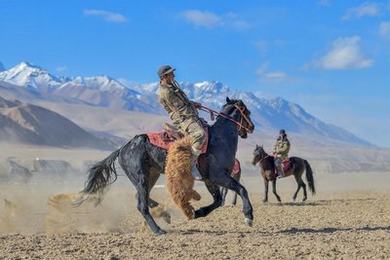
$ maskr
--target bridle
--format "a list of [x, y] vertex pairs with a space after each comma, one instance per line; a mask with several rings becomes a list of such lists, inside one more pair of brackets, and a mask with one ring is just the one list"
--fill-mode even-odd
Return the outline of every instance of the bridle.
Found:
[[260, 166], [262, 162], [266, 159], [270, 157], [272, 157], [272, 156], [268, 154], [263, 150], [263, 154], [267, 155], [265, 156], [257, 162], [255, 163], [258, 164], [259, 162]]
[[200, 105], [199, 109], [205, 111], [205, 112], [209, 112], [212, 118], [216, 115], [220, 116], [235, 123], [239, 128], [238, 131], [242, 130], [240, 129], [245, 129], [248, 133], [252, 133], [254, 131], [243, 125], [244, 119], [253, 129], [253, 124], [249, 118], [244, 114], [245, 110], [236, 104], [232, 105], [240, 112], [241, 118], [240, 122], [236, 121], [235, 119], [228, 115], [222, 112], [218, 112], [212, 109], [202, 105]]
[[253, 124], [250, 119], [246, 116], [244, 112], [245, 112], [243, 108], [241, 110], [241, 107], [236, 104], [234, 104], [234, 107], [240, 112], [241, 116], [240, 122], [239, 125], [240, 126], [239, 130], [240, 132], [241, 128], [243, 128], [248, 132], [251, 133], [254, 131], [252, 130], [251, 130], [243, 126], [245, 125], [242, 124], [244, 119], [253, 130]]

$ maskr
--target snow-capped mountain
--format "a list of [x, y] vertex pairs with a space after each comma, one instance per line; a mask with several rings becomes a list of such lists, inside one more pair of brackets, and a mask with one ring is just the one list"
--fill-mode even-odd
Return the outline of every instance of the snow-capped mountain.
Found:
[[118, 81], [107, 76], [97, 76], [95, 77], [76, 77], [71, 79], [55, 89], [52, 94], [58, 96], [74, 98], [94, 105], [115, 108], [120, 108], [130, 110], [148, 112], [156, 112], [160, 109], [158, 108], [154, 97], [145, 96], [140, 93], [125, 86]]
[[67, 78], [54, 76], [44, 69], [38, 66], [33, 65], [27, 62], [23, 62], [10, 69], [0, 72], [0, 81], [1, 81], [24, 88], [32, 92], [38, 93], [43, 98], [62, 98], [67, 101], [73, 100], [92, 105], [114, 108], [121, 108], [129, 110], [148, 112], [155, 113], [161, 112], [159, 105], [155, 101], [155, 97], [145, 96], [140, 93], [125, 86], [119, 81], [107, 76], [83, 77], [71, 77]]
[[[369, 143], [355, 136], [349, 132], [336, 126], [322, 122], [322, 121], [306, 112], [302, 107], [298, 105], [280, 98], [268, 99], [260, 97], [250, 92], [243, 92], [231, 90], [221, 82], [217, 82], [203, 81], [205, 82], [191, 83], [185, 82], [180, 85], [187, 94], [189, 98], [196, 101], [218, 110], [225, 102], [227, 96], [243, 100], [251, 111], [252, 119], [258, 128], [264, 131], [275, 131], [282, 128], [295, 133], [313, 134], [343, 141], [360, 144], [369, 145]], [[145, 95], [147, 92], [156, 94], [158, 91], [158, 83], [153, 83], [138, 86], [139, 89], [143, 89]]]
[[58, 78], [52, 75], [47, 71], [37, 66], [35, 66], [26, 62], [22, 62], [11, 69], [0, 72], [0, 80], [16, 85], [25, 87], [38, 92], [47, 92], [52, 88], [60, 86], [64, 81], [64, 79]]
[[0, 62], [0, 72], [4, 71], [5, 69], [4, 65]]
[[[0, 86], [2, 81], [6, 82], [38, 92], [45, 98], [50, 97], [59, 97], [82, 101], [84, 103], [92, 105], [160, 114], [164, 113], [159, 105], [157, 97], [158, 89], [158, 82], [141, 84], [120, 79], [114, 79], [107, 76], [63, 78], [53, 76], [43, 69], [24, 62], [14, 67], [0, 73]], [[190, 99], [200, 102], [205, 105], [219, 110], [224, 103], [226, 96], [242, 99], [251, 111], [252, 119], [260, 131], [275, 132], [279, 129], [283, 128], [290, 132], [313, 135], [324, 137], [355, 144], [369, 145], [369, 143], [355, 136], [349, 132], [333, 125], [325, 123], [308, 113], [300, 106], [280, 98], [268, 99], [260, 97], [250, 92], [232, 90], [220, 82], [205, 81], [197, 83], [181, 82], [181, 86]]]

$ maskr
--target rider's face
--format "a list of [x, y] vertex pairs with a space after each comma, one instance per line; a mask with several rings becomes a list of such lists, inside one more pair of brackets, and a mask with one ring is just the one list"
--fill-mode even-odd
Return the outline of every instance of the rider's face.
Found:
[[170, 73], [166, 75], [165, 74], [165, 79], [167, 83], [172, 83], [174, 79], [175, 76], [173, 72]]

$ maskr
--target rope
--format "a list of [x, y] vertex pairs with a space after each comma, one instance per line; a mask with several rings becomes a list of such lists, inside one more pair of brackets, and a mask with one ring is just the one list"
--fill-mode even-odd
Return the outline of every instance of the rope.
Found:
[[[208, 112], [213, 116], [214, 114], [222, 117], [233, 122], [240, 127], [243, 128], [250, 133], [253, 131], [243, 125], [239, 122], [234, 119], [230, 116], [224, 113], [220, 112], [218, 112], [212, 109], [202, 105], [201, 106], [200, 104], [199, 109], [203, 111]], [[240, 113], [245, 119], [250, 125], [251, 123], [249, 120], [238, 107], [236, 107], [239, 111]]]

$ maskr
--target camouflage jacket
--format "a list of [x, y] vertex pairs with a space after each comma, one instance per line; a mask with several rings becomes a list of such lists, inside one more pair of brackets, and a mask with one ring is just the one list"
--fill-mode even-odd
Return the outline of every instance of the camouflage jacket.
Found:
[[288, 153], [290, 149], [290, 143], [287, 137], [283, 138], [279, 137], [274, 147], [273, 151], [276, 155], [277, 156], [282, 158], [286, 158], [288, 157]]
[[193, 121], [199, 120], [198, 112], [194, 105], [188, 98], [184, 92], [180, 89], [178, 84], [176, 82], [173, 84], [160, 84], [159, 95], [159, 100], [161, 104], [168, 113], [170, 118], [175, 126], [185, 132], [187, 128]]

